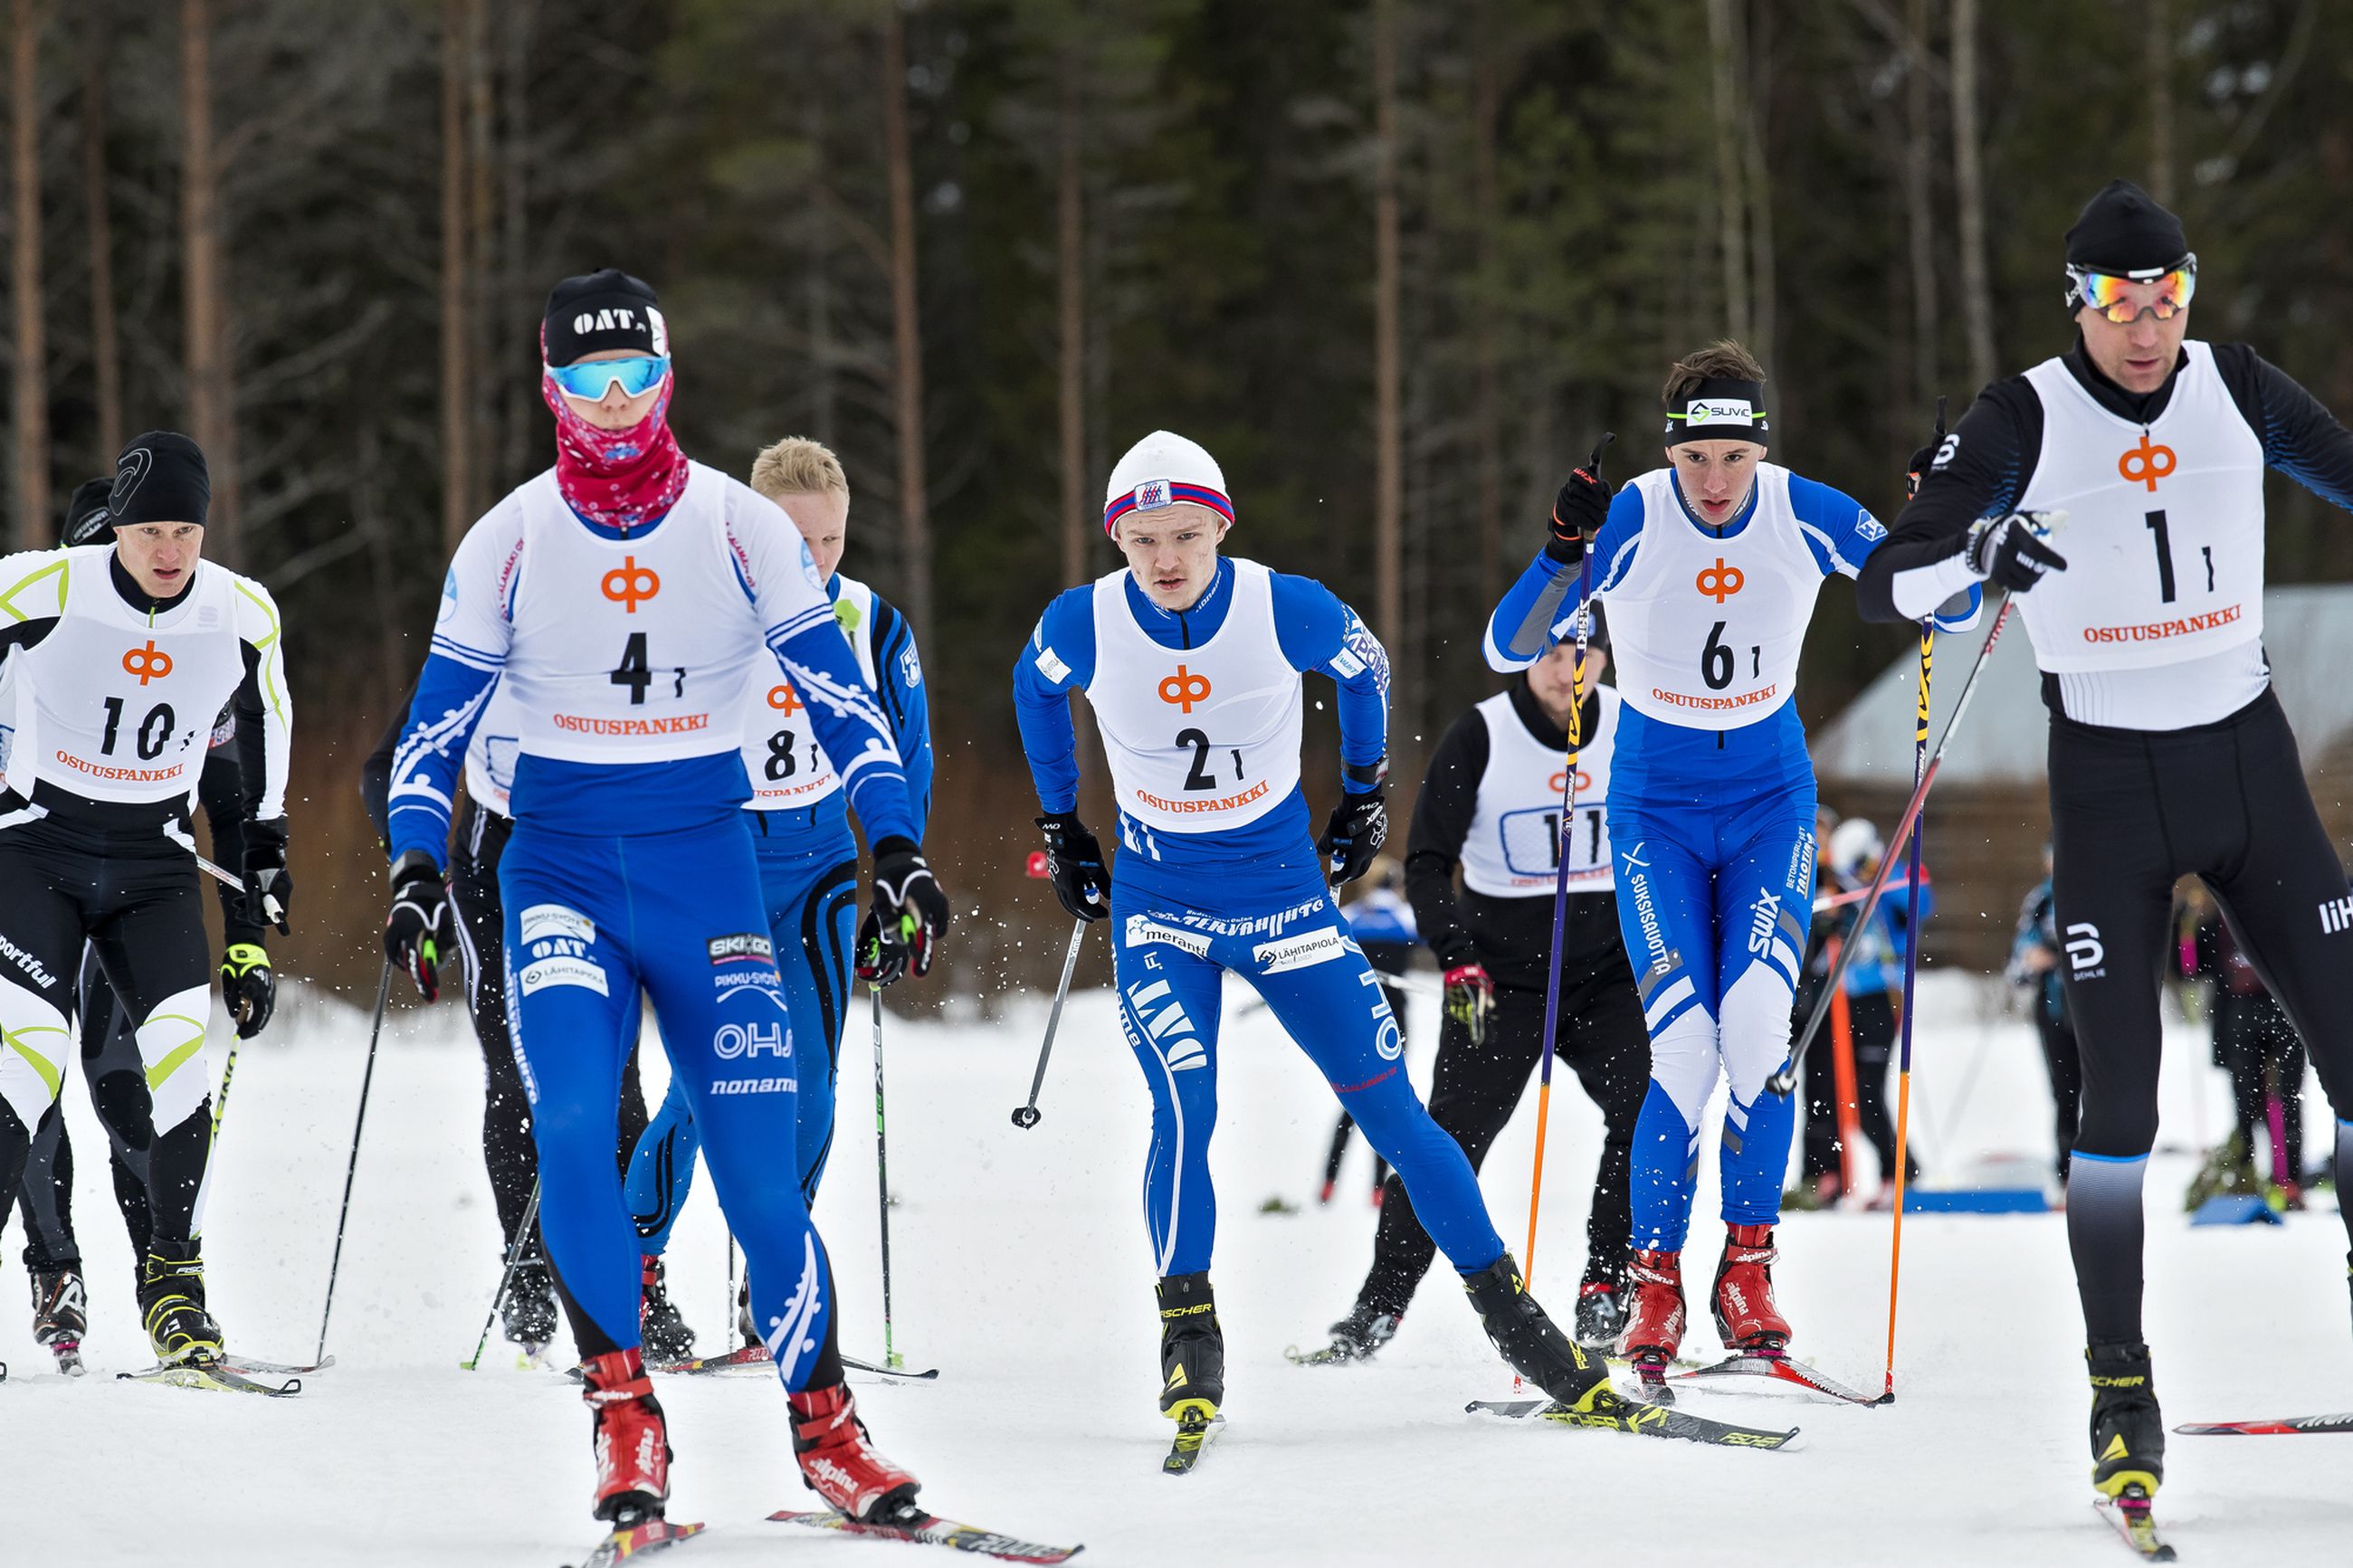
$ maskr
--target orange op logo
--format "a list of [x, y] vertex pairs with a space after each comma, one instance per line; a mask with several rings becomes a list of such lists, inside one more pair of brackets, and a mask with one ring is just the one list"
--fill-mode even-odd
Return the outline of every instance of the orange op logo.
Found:
[[788, 718], [801, 710], [804, 707], [790, 683], [781, 683], [769, 690], [766, 700], [768, 705]]
[[1158, 695], [1164, 702], [1179, 706], [1183, 713], [1189, 715], [1196, 703], [1206, 701], [1211, 691], [1211, 684], [1206, 677], [1190, 670], [1181, 662], [1176, 674], [1164, 679], [1159, 685]]
[[169, 677], [174, 663], [169, 654], [159, 649], [151, 637], [142, 647], [129, 650], [122, 656], [121, 666], [125, 672], [136, 676], [142, 688], [146, 687], [151, 679]]
[[638, 567], [633, 555], [625, 556], [624, 567], [610, 570], [602, 579], [602, 593], [608, 600], [624, 605], [626, 613], [634, 615], [639, 602], [650, 599], [658, 595], [660, 585], [659, 576], [649, 568]]
[[2117, 461], [2120, 476], [2129, 483], [2143, 483], [2150, 493], [2157, 491], [2158, 480], [2170, 475], [2177, 468], [2177, 457], [2172, 447], [2160, 444], [2152, 446], [2147, 432], [2143, 430], [2137, 447], [2123, 453]]
[[1701, 570], [1695, 580], [1697, 589], [1703, 595], [1710, 597], [1720, 606], [1728, 597], [1740, 592], [1745, 584], [1745, 575], [1738, 567], [1728, 567], [1722, 557], [1717, 557], [1712, 567]]

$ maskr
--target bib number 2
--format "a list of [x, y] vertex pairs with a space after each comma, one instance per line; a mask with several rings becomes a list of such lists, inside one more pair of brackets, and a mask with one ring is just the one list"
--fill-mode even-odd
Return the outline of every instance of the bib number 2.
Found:
[[[1210, 791], [1219, 787], [1217, 777], [1208, 770], [1212, 748], [1207, 733], [1198, 728], [1187, 728], [1178, 732], [1173, 743], [1180, 748], [1190, 748], [1194, 754], [1184, 785], [1187, 791]], [[1230, 748], [1237, 783], [1244, 776], [1242, 755], [1240, 748]]]

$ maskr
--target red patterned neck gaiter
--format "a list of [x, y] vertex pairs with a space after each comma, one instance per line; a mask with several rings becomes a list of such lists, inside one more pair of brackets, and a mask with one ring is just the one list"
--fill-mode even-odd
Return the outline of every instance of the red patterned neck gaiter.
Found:
[[666, 421], [674, 385], [673, 371], [646, 418], [625, 429], [600, 429], [579, 416], [550, 379], [543, 375], [542, 396], [555, 416], [558, 448], [555, 474], [559, 490], [571, 509], [592, 525], [626, 531], [658, 522], [677, 501], [688, 480], [688, 463]]

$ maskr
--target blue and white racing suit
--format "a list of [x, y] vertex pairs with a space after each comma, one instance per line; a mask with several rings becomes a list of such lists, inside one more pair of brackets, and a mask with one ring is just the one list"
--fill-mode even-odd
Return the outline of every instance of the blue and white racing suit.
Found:
[[753, 1312], [788, 1389], [801, 1389], [831, 1363], [832, 1279], [797, 1183], [776, 1159], [797, 1142], [797, 1050], [775, 963], [744, 803], [751, 794], [739, 752], [744, 693], [773, 656], [800, 696], [860, 818], [877, 835], [916, 836], [891, 727], [861, 674], [795, 526], [774, 504], [722, 473], [696, 463], [678, 503], [656, 522], [619, 531], [588, 523], [565, 506], [550, 472], [525, 483], [474, 526], [458, 550], [390, 784], [390, 850], [443, 859], [459, 760], [496, 681], [512, 695], [520, 735], [511, 797], [516, 825], [500, 867], [515, 1048], [538, 1143], [543, 1237], [586, 1356], [638, 1345], [638, 1245], [612, 1156], [620, 1069], [644, 995], [650, 997], [674, 1074], [684, 1083], [723, 1208], [746, 1252]]
[[[839, 774], [813, 734], [807, 709], [790, 681], [771, 669], [757, 674], [746, 702], [742, 753], [754, 796], [744, 808], [757, 857], [766, 922], [797, 1049], [797, 1176], [806, 1201], [813, 1205], [833, 1139], [839, 1056], [849, 1003], [857, 896], [857, 853]], [[934, 763], [921, 661], [906, 618], [864, 584], [836, 574], [827, 585], [835, 615], [891, 724], [919, 829], [927, 818]], [[682, 1079], [674, 1073], [664, 1100], [638, 1142], [626, 1183], [628, 1200], [646, 1252], [660, 1255], [691, 1191], [699, 1141]]]
[[1182, 613], [1155, 606], [1124, 570], [1057, 596], [1014, 668], [1016, 710], [1041, 804], [1049, 814], [1074, 809], [1078, 776], [1068, 692], [1085, 691], [1109, 756], [1121, 816], [1110, 910], [1123, 1027], [1153, 1096], [1152, 1141], [1143, 1195], [1155, 1271], [1164, 1278], [1206, 1271], [1214, 1250], [1215, 1205], [1207, 1155], [1214, 1124], [1221, 974], [1246, 976], [1404, 1182], [1427, 1228], [1461, 1272], [1488, 1268], [1504, 1252], [1461, 1149], [1430, 1120], [1404, 1072], [1398, 1024], [1331, 895], [1300, 785], [1303, 671], [1324, 673], [1336, 682], [1345, 789], [1356, 794], [1378, 788], [1386, 744], [1388, 663], [1379, 644], [1349, 608], [1318, 583], [1228, 558], [1202, 598]]
[[[1764, 1089], [1789, 1051], [1792, 996], [1804, 951], [1815, 862], [1815, 779], [1793, 696], [1799, 653], [1821, 581], [1834, 572], [1852, 576], [1887, 531], [1850, 496], [1761, 462], [1747, 502], [1723, 526], [1704, 525], [1683, 503], [1672, 468], [1654, 469], [1621, 487], [1590, 550], [1593, 595], [1607, 605], [1622, 707], [1607, 805], [1618, 870], [1618, 909], [1651, 1040], [1651, 1080], [1635, 1133], [1632, 1244], [1636, 1248], [1680, 1252], [1688, 1233], [1702, 1111], [1721, 1073], [1731, 1088], [1722, 1147], [1723, 1215], [1728, 1226], [1776, 1221], [1795, 1122], [1792, 1100]], [[1501, 601], [1487, 628], [1486, 657], [1499, 671], [1523, 668], [1575, 632], [1579, 573], [1541, 553]], [[1956, 630], [1975, 621], [1975, 589], [1964, 615], [1938, 626]]]

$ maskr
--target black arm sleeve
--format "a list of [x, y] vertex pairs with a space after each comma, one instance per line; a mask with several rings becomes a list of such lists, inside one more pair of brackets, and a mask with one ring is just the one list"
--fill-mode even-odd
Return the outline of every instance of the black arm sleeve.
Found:
[[266, 786], [268, 763], [264, 728], [266, 710], [259, 685], [260, 653], [251, 643], [241, 644], [246, 671], [231, 700], [235, 721], [235, 751], [242, 797], [239, 808], [240, 821], [256, 818]]
[[1406, 889], [1422, 939], [1442, 963], [1452, 965], [1474, 954], [1473, 938], [1462, 923], [1453, 884], [1461, 849], [1475, 814], [1478, 792], [1491, 752], [1485, 716], [1474, 709], [1458, 717], [1435, 748], [1419, 793], [1410, 827], [1405, 869]]
[[0, 659], [5, 659], [9, 649], [20, 647], [29, 648], [38, 644], [57, 624], [58, 616], [34, 618], [13, 623], [0, 629]]
[[1898, 574], [1936, 564], [1963, 549], [1969, 527], [1979, 520], [2012, 510], [2040, 455], [2043, 423], [2041, 401], [2023, 376], [2014, 376], [1986, 386], [1950, 434], [1916, 495], [1905, 506], [1888, 537], [1863, 563], [1857, 582], [1858, 605], [1865, 620], [1902, 622], [1909, 619], [1894, 603], [1894, 584]]
[[2267, 362], [2247, 344], [2215, 345], [2215, 363], [2242, 416], [2262, 439], [2265, 462], [2336, 506], [2353, 510], [2353, 432], [2338, 422], [2330, 411], [2296, 381]]
[[359, 785], [364, 809], [381, 841], [388, 845], [388, 799], [389, 781], [396, 749], [414, 700], [417, 681], [413, 680], [396, 704], [386, 731], [361, 765]]
[[[198, 797], [210, 826], [212, 858], [232, 871], [243, 866], [246, 807], [242, 783], [243, 773], [235, 743], [212, 748], [207, 754], [198, 780]], [[222, 908], [227, 942], [233, 945], [242, 942], [265, 944], [266, 930], [247, 921], [244, 897], [222, 882], [215, 885]]]

